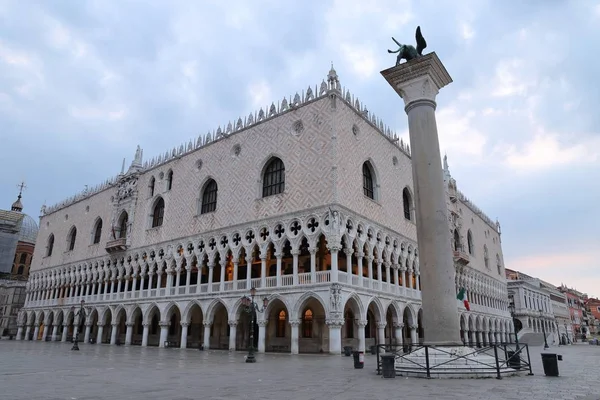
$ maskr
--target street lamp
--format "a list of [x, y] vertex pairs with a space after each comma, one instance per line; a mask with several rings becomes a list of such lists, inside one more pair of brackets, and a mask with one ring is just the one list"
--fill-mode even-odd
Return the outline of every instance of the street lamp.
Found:
[[[80, 322], [82, 317], [85, 317], [85, 312], [84, 308], [85, 300], [81, 300], [81, 305], [80, 309], [75, 316], [76, 318], [79, 317], [78, 321]], [[79, 329], [77, 329], [77, 331], [75, 335], [74, 342], [72, 347], [71, 350], [79, 351], [78, 343], [79, 339]]]
[[515, 310], [515, 306], [514, 302], [510, 302], [509, 305], [509, 310], [512, 319], [514, 332], [515, 342], [518, 349], [519, 344], [518, 340], [518, 336], [516, 324]]
[[539, 309], [540, 318], [542, 318], [542, 329], [544, 337], [544, 349], [548, 349], [549, 347], [547, 343], [546, 335], [545, 330], [545, 324], [543, 318], [543, 310]]
[[250, 343], [246, 363], [254, 363], [256, 362], [254, 346], [254, 326], [256, 319], [256, 313], [259, 312], [261, 313], [264, 312], [268, 304], [268, 298], [266, 297], [263, 298], [263, 305], [260, 309], [254, 300], [256, 290], [253, 286], [250, 291], [251, 297], [246, 296], [242, 297], [242, 304], [244, 307], [244, 311], [250, 314], [251, 318], [250, 333]]

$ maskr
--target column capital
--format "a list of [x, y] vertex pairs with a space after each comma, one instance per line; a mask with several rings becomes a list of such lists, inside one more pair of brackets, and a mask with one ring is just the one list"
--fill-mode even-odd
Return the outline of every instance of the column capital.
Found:
[[203, 326], [206, 328], [210, 328], [212, 326], [212, 322], [209, 322], [205, 321], [204, 323], [203, 321]]
[[326, 325], [328, 325], [330, 327], [338, 327], [338, 328], [344, 325], [344, 319], [342, 318], [327, 318], [326, 321]]
[[168, 328], [170, 325], [170, 323], [165, 321], [161, 321], [159, 324], [160, 327], [163, 328]]
[[132, 322], [127, 322], [125, 325], [128, 327], [133, 327], [135, 324]]
[[230, 327], [237, 327], [238, 323], [238, 321], [234, 320], [229, 320], [228, 323]]
[[291, 250], [291, 252], [290, 252], [292, 256], [298, 256], [300, 253], [301, 252], [297, 249], [293, 249], [295, 250]]
[[404, 328], [404, 324], [402, 323], [394, 322], [393, 324], [394, 328], [400, 328], [400, 329]]
[[452, 79], [435, 52], [433, 52], [405, 63], [396, 66], [380, 72], [386, 80], [404, 101], [407, 114], [413, 103], [428, 103], [435, 107], [435, 99], [440, 89], [452, 82]]
[[410, 330], [413, 331], [411, 330], [416, 330], [418, 326], [416, 325], [410, 324], [412, 325], [409, 325]]
[[256, 321], [258, 326], [261, 327], [266, 327], [268, 323], [268, 320], [259, 320], [257, 321]]
[[377, 328], [382, 329], [384, 329], [387, 325], [387, 323], [385, 322], [378, 322], [377, 324]]
[[296, 320], [290, 320], [289, 322], [290, 326], [295, 327], [299, 326], [301, 322], [302, 321]]
[[346, 255], [350, 255], [351, 256], [354, 252], [355, 251], [351, 248], [346, 248], [345, 247], [344, 252]]
[[183, 327], [187, 327], [191, 324], [188, 322], [182, 322], [179, 324]]
[[366, 320], [360, 320], [356, 321], [356, 324], [361, 328], [365, 328], [368, 323], [368, 321]]

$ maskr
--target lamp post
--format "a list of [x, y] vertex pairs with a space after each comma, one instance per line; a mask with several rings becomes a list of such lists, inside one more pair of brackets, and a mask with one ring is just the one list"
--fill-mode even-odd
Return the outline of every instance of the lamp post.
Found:
[[517, 328], [516, 326], [515, 307], [514, 302], [510, 302], [509, 305], [509, 309], [511, 316], [513, 324], [513, 328], [514, 332], [515, 342], [518, 348], [519, 343], [518, 340]]
[[259, 312], [261, 313], [265, 311], [268, 303], [268, 298], [266, 297], [263, 298], [263, 305], [260, 309], [254, 300], [256, 290], [253, 286], [250, 291], [250, 297], [246, 296], [242, 297], [242, 304], [245, 308], [244, 307], [244, 311], [250, 314], [251, 318], [250, 333], [250, 343], [246, 363], [254, 363], [256, 362], [254, 346], [254, 326], [256, 319], [256, 313]]
[[[545, 324], [543, 319], [542, 320], [542, 329], [544, 337], [544, 349], [548, 349], [549, 347], [547, 343], [545, 328]], [[540, 318], [543, 318], [543, 309], [542, 311], [540, 308], [539, 312]]]
[[[81, 305], [80, 309], [75, 316], [80, 318], [76, 319], [80, 322], [82, 317], [85, 317], [85, 312], [84, 308], [85, 300], [81, 300]], [[78, 340], [79, 334], [79, 329], [78, 329], [75, 336], [73, 345], [71, 349], [75, 351], [79, 351], [78, 343], [79, 339]]]

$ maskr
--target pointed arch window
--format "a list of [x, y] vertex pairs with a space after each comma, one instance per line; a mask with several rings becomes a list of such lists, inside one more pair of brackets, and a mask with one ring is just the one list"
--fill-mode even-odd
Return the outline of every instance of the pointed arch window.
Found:
[[374, 182], [373, 177], [372, 168], [369, 162], [365, 162], [362, 167], [363, 179], [363, 191], [364, 195], [374, 200]]
[[311, 309], [307, 309], [304, 313], [303, 315], [302, 322], [302, 327], [303, 337], [306, 338], [312, 338], [313, 336], [313, 313]]
[[354, 336], [354, 315], [352, 311], [348, 310], [345, 315], [345, 320], [346, 338], [350, 339], [355, 337]]
[[269, 162], [266, 167], [264, 172], [263, 179], [263, 188], [262, 197], [267, 197], [273, 195], [279, 194], [284, 192], [285, 188], [285, 168], [284, 164], [282, 160], [274, 156]]
[[489, 258], [487, 245], [484, 245], [484, 263], [485, 267], [489, 269]]
[[152, 176], [149, 183], [149, 191], [150, 197], [154, 197], [155, 183], [156, 182], [154, 176]]
[[468, 251], [471, 256], [472, 254], [473, 256], [474, 252], [473, 238], [471, 230], [468, 230], [467, 237]]
[[103, 224], [102, 219], [98, 219], [95, 226], [93, 240], [93, 244], [97, 244], [100, 243], [102, 230], [102, 226]]
[[77, 231], [76, 227], [73, 227], [70, 232], [68, 238], [68, 251], [73, 251], [75, 246]]
[[128, 216], [127, 212], [123, 212], [119, 220], [119, 238], [123, 238], [123, 239], [127, 237], [128, 223]]
[[153, 209], [152, 220], [152, 228], [162, 226], [163, 222], [165, 205], [163, 198], [159, 198], [155, 205]]
[[167, 175], [167, 190], [171, 190], [173, 182], [173, 171], [171, 170], [170, 169]]
[[46, 256], [48, 257], [52, 255], [54, 243], [54, 235], [52, 234], [51, 233], [48, 239], [47, 249]]
[[409, 191], [408, 188], [404, 188], [402, 193], [403, 205], [403, 210], [405, 219], [410, 220], [411, 220], [411, 205], [412, 201], [411, 200], [411, 196]]
[[286, 314], [285, 310], [281, 310], [278, 315], [277, 323], [276, 328], [276, 337], [285, 337], [286, 325]]
[[212, 212], [216, 211], [218, 188], [217, 184], [214, 179], [210, 179], [205, 185], [202, 193], [201, 214]]
[[460, 239], [460, 235], [457, 229], [455, 229], [454, 232], [453, 237], [454, 247], [454, 251], [461, 251], [462, 245], [461, 247]]

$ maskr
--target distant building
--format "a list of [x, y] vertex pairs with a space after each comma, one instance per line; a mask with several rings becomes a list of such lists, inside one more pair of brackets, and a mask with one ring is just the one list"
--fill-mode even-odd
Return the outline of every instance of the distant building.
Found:
[[552, 308], [557, 326], [557, 331], [553, 339], [556, 341], [567, 342], [571, 342], [573, 338], [572, 331], [572, 326], [569, 308], [567, 302], [567, 296], [559, 290], [558, 290], [556, 286], [547, 282], [540, 280], [540, 285], [549, 293]]
[[34, 219], [29, 215], [22, 213], [23, 207], [21, 202], [22, 192], [20, 192], [17, 199], [12, 205], [10, 210], [0, 210], [0, 336], [14, 336], [17, 332], [17, 316], [25, 301], [26, 283], [28, 277], [38, 231], [38, 226]]
[[509, 302], [514, 304], [515, 314], [515, 325], [519, 340], [524, 343], [535, 345], [539, 345], [544, 343], [544, 331], [546, 334], [546, 339], [549, 344], [557, 343], [558, 333], [558, 327], [556, 322], [552, 303], [549, 292], [544, 287], [539, 279], [517, 271], [506, 268], [505, 270], [506, 274]]
[[572, 334], [575, 339], [579, 339], [588, 334], [587, 321], [587, 314], [584, 316], [585, 307], [584, 306], [587, 295], [574, 289], [568, 288], [564, 285], [561, 285], [558, 289], [567, 296], [567, 301], [570, 313], [572, 324]]
[[589, 298], [586, 302], [586, 310], [588, 311], [588, 315], [590, 320], [589, 326], [591, 334], [597, 335], [600, 331], [600, 299], [594, 298]]

